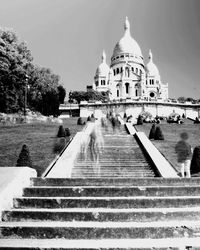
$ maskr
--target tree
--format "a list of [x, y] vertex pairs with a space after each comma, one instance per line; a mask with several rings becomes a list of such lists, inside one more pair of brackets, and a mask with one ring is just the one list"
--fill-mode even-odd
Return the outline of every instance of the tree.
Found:
[[191, 174], [196, 174], [200, 172], [200, 146], [196, 146], [194, 149], [194, 150], [191, 162], [191, 170], [190, 168]]
[[84, 125], [85, 123], [82, 118], [83, 117], [79, 117], [77, 121], [77, 125]]
[[164, 136], [160, 127], [161, 126], [157, 126], [155, 132], [155, 134], [154, 139], [157, 140], [164, 140]]
[[52, 115], [56, 116], [59, 115], [59, 92], [58, 88], [59, 80], [59, 76], [54, 74], [51, 70], [52, 69], [36, 66], [34, 66], [30, 69], [29, 74], [30, 78], [29, 79], [30, 88], [28, 98], [29, 96], [29, 105], [37, 111], [41, 112], [44, 115]]
[[71, 133], [69, 128], [65, 128], [65, 133], [66, 137], [72, 136], [71, 135]]
[[[25, 97], [27, 92], [27, 106], [31, 109], [38, 111], [45, 115], [58, 115], [59, 105], [64, 99], [65, 94], [65, 90], [59, 83], [59, 76], [53, 73], [50, 69], [33, 65], [33, 59], [31, 52], [28, 48], [26, 43], [20, 41], [16, 33], [8, 29], [0, 29], [0, 112], [13, 113], [24, 109], [25, 105]], [[28, 84], [30, 88], [28, 92], [27, 91]]]
[[142, 125], [143, 123], [143, 119], [141, 115], [139, 115], [137, 121], [137, 125]]
[[155, 135], [156, 128], [155, 124], [153, 124], [150, 131], [149, 135], [149, 139], [154, 139]]
[[191, 102], [195, 100], [194, 99], [190, 97], [187, 97], [186, 100], [187, 102]]
[[17, 165], [15, 166], [23, 166], [32, 167], [32, 163], [30, 155], [28, 146], [25, 143], [22, 147], [22, 149], [20, 153], [17, 161]]
[[177, 100], [182, 103], [185, 103], [186, 99], [186, 98], [181, 96], [181, 98], [180, 96]]
[[63, 138], [59, 138], [59, 139], [55, 141], [53, 148], [53, 153], [58, 154], [60, 154], [65, 147], [67, 142], [66, 143], [66, 138], [62, 137]]
[[58, 91], [59, 99], [59, 103], [62, 104], [64, 103], [64, 100], [66, 96], [66, 92], [65, 88], [61, 85], [60, 85], [57, 87]]
[[108, 91], [104, 92], [100, 92], [92, 90], [88, 91], [70, 91], [69, 96], [69, 102], [73, 102], [71, 101], [74, 100], [78, 103], [80, 103], [82, 101], [91, 101], [95, 102], [96, 101], [100, 101], [105, 102], [109, 100], [109, 93]]
[[27, 47], [26, 43], [20, 42], [17, 35], [12, 31], [8, 29], [0, 29], [0, 111], [8, 113], [12, 112], [16, 112], [23, 109], [24, 103], [24, 92], [26, 81], [26, 70], [28, 66], [32, 61], [33, 59], [30, 51]]
[[66, 135], [65, 129], [64, 129], [63, 125], [60, 125], [58, 130], [57, 137], [62, 138], [60, 137], [65, 137]]

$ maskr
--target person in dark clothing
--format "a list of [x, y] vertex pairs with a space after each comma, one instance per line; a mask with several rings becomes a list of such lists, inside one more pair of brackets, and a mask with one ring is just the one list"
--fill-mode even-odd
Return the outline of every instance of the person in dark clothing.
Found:
[[181, 140], [177, 143], [175, 147], [175, 151], [177, 155], [177, 160], [181, 168], [181, 173], [182, 177], [185, 177], [185, 171], [186, 173], [186, 177], [191, 177], [190, 171], [191, 157], [192, 153], [192, 149], [190, 145], [187, 141], [188, 137], [188, 134], [185, 132], [184, 132], [180, 134]]
[[191, 163], [191, 175], [199, 176], [200, 172], [200, 146], [196, 146], [194, 149], [192, 158]]

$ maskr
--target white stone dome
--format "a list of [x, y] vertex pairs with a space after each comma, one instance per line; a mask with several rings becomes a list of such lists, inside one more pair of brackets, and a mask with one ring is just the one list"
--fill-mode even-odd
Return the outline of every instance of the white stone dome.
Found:
[[113, 52], [113, 57], [117, 56], [117, 55], [126, 53], [133, 54], [138, 56], [143, 57], [142, 54], [141, 50], [137, 42], [131, 37], [130, 30], [130, 26], [127, 16], [126, 19], [124, 26], [125, 31], [124, 35], [116, 45]]
[[146, 66], [147, 73], [149, 76], [153, 76], [160, 77], [159, 71], [157, 67], [154, 63], [153, 60], [153, 56], [151, 50], [149, 52], [149, 59], [150, 59]]
[[103, 50], [102, 58], [102, 62], [98, 67], [96, 71], [96, 76], [108, 76], [108, 75], [110, 71], [110, 67], [107, 65], [106, 60], [106, 55], [104, 51]]

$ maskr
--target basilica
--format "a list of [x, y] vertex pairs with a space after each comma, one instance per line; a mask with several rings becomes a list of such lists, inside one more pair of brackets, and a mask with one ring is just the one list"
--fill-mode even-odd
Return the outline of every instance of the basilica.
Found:
[[103, 51], [101, 64], [97, 68], [94, 78], [93, 89], [100, 92], [105, 91], [109, 91], [110, 99], [113, 100], [129, 99], [134, 100], [164, 100], [168, 99], [168, 84], [162, 83], [159, 71], [153, 60], [153, 55], [150, 49], [149, 54], [149, 61], [145, 66], [143, 56], [140, 47], [136, 41], [131, 37], [130, 28], [130, 24], [127, 17], [124, 24], [124, 35], [120, 40], [115, 46], [111, 59], [110, 68], [106, 62], [106, 55], [104, 51]]

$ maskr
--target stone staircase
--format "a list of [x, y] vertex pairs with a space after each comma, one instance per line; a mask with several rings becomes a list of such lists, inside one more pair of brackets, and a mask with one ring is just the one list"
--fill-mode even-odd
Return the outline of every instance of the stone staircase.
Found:
[[34, 178], [32, 182], [31, 186], [24, 189], [23, 196], [13, 199], [13, 209], [3, 212], [0, 227], [0, 249], [88, 249], [136, 249], [140, 250], [159, 249], [200, 249], [200, 178], [183, 179], [179, 178], [168, 179], [158, 178], [94, 178], [50, 179]]
[[107, 127], [107, 128], [103, 130], [104, 146], [101, 150], [99, 163], [100, 173], [95, 172], [96, 163], [91, 159], [90, 149], [87, 150], [87, 158], [80, 152], [75, 163], [72, 174], [72, 178], [90, 178], [103, 177], [107, 178], [118, 177], [128, 178], [145, 177], [154, 177], [156, 174], [150, 163], [142, 151], [138, 144], [136, 140], [132, 135], [128, 135], [126, 131], [124, 126], [121, 125], [119, 129], [114, 131], [111, 127]]

